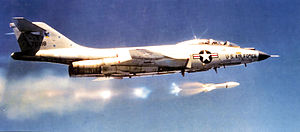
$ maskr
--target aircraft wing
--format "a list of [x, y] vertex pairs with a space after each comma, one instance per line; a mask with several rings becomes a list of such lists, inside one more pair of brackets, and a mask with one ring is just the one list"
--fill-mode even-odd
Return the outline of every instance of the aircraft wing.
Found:
[[145, 49], [133, 49], [129, 51], [132, 58], [137, 59], [151, 59], [156, 60], [166, 58], [170, 58], [159, 53], [155, 52]]

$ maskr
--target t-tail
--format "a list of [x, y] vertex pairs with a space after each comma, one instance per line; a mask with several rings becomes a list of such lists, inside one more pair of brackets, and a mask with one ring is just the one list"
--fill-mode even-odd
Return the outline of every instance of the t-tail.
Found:
[[[31, 60], [44, 61], [40, 58], [36, 57], [36, 53], [40, 50], [55, 49], [68, 48], [72, 48], [81, 47], [54, 29], [52, 28], [48, 25], [42, 22], [31, 22], [22, 17], [14, 17], [13, 19], [13, 23], [10, 23], [10, 26], [13, 30], [19, 45], [21, 52], [16, 52], [12, 53], [11, 57], [14, 59], [19, 60]], [[48, 60], [43, 60], [46, 61]]]

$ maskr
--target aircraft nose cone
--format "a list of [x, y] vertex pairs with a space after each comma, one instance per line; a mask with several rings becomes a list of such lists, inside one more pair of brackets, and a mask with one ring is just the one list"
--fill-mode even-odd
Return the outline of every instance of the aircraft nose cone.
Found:
[[266, 53], [259, 51], [258, 61], [264, 60], [270, 57], [270, 55]]

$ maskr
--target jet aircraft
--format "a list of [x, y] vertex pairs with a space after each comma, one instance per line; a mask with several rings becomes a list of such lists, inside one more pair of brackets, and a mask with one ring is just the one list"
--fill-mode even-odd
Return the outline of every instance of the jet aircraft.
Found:
[[12, 53], [11, 56], [14, 60], [36, 61], [58, 63], [68, 65], [68, 69], [70, 77], [88, 77], [111, 78], [121, 79], [125, 77], [134, 77], [154, 75], [159, 75], [175, 73], [181, 73], [183, 77], [186, 72], [189, 73], [204, 71], [211, 69], [214, 69], [217, 73], [217, 68], [228, 66], [246, 64], [267, 59], [270, 55], [252, 48], [242, 48], [235, 44], [228, 41], [219, 41], [211, 39], [194, 39], [181, 42], [171, 45], [148, 46], [142, 47], [112, 48], [99, 49], [82, 46], [72, 41], [54, 29], [42, 22], [31, 22], [22, 17], [14, 17], [10, 26], [13, 30], [21, 51]]

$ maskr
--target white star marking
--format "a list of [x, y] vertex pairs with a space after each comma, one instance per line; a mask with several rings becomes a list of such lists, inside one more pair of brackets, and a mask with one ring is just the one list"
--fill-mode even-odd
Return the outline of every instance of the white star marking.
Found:
[[208, 55], [204, 49], [204, 53], [199, 55], [203, 57], [203, 62], [206, 60], [210, 61], [209, 57], [210, 55], [209, 53]]

